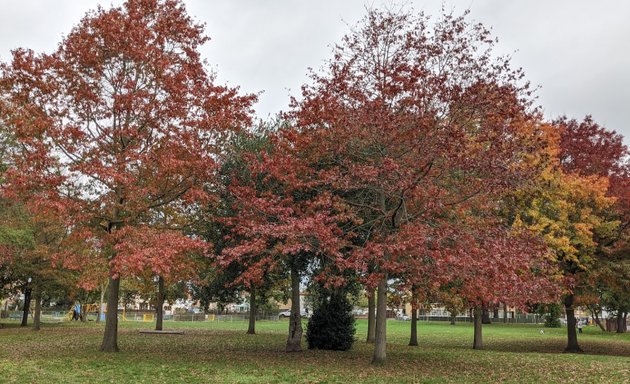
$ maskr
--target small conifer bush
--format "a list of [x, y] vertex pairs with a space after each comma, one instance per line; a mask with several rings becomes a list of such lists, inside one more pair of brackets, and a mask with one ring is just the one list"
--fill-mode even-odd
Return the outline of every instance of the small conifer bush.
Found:
[[320, 296], [320, 301], [316, 307], [314, 312], [308, 323], [306, 335], [309, 349], [342, 350], [347, 350], [351, 348], [354, 341], [355, 327], [355, 321], [352, 311], [352, 305], [344, 293], [333, 293], [328, 296]]

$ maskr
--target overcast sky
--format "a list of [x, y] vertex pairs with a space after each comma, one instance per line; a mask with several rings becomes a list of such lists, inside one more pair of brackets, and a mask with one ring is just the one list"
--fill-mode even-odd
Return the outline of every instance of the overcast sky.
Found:
[[[492, 28], [495, 36], [499, 38], [498, 53], [513, 53], [513, 66], [524, 68], [527, 77], [533, 84], [541, 87], [537, 94], [547, 117], [553, 118], [563, 114], [580, 119], [588, 113], [598, 122], [627, 136], [626, 143], [630, 145], [630, 0], [445, 0], [444, 5], [458, 13], [470, 7], [472, 18]], [[256, 108], [259, 117], [265, 118], [287, 108], [289, 95], [297, 95], [309, 67], [319, 68], [330, 56], [331, 48], [365, 12], [365, 5], [393, 4], [391, 1], [371, 0], [185, 0], [188, 11], [194, 18], [207, 24], [206, 32], [213, 39], [201, 49], [203, 55], [217, 72], [219, 81], [252, 92], [264, 91]], [[11, 49], [21, 47], [50, 52], [88, 10], [100, 4], [106, 7], [121, 4], [120, 0], [0, 0], [0, 60], [5, 61], [9, 59]], [[404, 1], [427, 14], [437, 15], [442, 4], [441, 0]]]

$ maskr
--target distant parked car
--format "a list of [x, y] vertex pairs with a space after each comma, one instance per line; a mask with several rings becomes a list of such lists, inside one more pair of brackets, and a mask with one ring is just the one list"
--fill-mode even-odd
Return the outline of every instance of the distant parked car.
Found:
[[405, 321], [409, 321], [410, 319], [411, 318], [407, 315], [405, 314], [401, 314], [396, 317], [397, 320]]
[[[278, 313], [279, 318], [283, 318], [287, 317], [287, 318], [291, 316], [291, 311], [289, 310], [285, 310]], [[309, 311], [304, 310], [302, 311], [301, 312], [301, 317], [308, 318], [310, 318], [310, 314], [311, 315]]]

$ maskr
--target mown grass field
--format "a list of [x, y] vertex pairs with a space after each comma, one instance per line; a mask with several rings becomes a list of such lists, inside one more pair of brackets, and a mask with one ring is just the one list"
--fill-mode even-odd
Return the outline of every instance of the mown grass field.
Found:
[[39, 332], [17, 327], [17, 323], [5, 323], [0, 332], [0, 383], [229, 383], [347, 383], [351, 382], [370, 383], [510, 383], [630, 383], [630, 334], [604, 334], [594, 327], [587, 327], [579, 339], [585, 354], [562, 354], [566, 329], [546, 329], [544, 334], [539, 333], [540, 327], [533, 326], [496, 324], [484, 326], [484, 351], [471, 350], [473, 328], [469, 324], [419, 323], [419, 347], [408, 347], [409, 322], [388, 321], [388, 363], [380, 368], [369, 365], [373, 346], [364, 342], [366, 321], [357, 321], [357, 341], [352, 350], [344, 352], [309, 350], [299, 353], [288, 354], [283, 351], [288, 325], [287, 320], [275, 322], [258, 322], [256, 335], [245, 335], [246, 322], [166, 322], [165, 329], [184, 330], [184, 335], [147, 335], [138, 333], [138, 329], [151, 329], [152, 323], [121, 322], [119, 332], [120, 353], [106, 354], [98, 352], [103, 326], [92, 323], [68, 323], [44, 326]]

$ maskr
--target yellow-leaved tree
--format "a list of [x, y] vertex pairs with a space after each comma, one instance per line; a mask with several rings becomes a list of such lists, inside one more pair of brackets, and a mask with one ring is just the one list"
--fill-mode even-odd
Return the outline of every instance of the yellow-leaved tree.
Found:
[[553, 127], [547, 127], [542, 138], [546, 143], [546, 148], [541, 153], [532, 156], [531, 161], [539, 164], [540, 171], [527, 187], [514, 192], [506, 201], [507, 214], [511, 218], [513, 227], [529, 229], [540, 235], [550, 250], [549, 255], [558, 265], [563, 275], [565, 286], [564, 304], [567, 316], [568, 342], [565, 352], [580, 352], [575, 328], [576, 324], [574, 309], [575, 297], [594, 265], [599, 243], [614, 234], [620, 222], [610, 219], [606, 213], [614, 204], [615, 198], [608, 196], [609, 180], [605, 177], [595, 175], [583, 176], [576, 173], [562, 171], [559, 159], [559, 134]]

